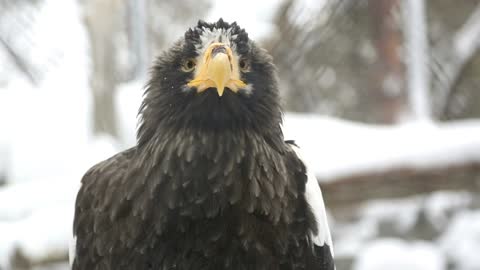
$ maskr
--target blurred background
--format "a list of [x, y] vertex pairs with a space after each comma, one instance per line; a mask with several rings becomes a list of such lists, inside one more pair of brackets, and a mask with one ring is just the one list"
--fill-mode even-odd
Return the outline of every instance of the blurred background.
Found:
[[134, 144], [137, 112], [151, 62], [200, 19], [236, 21], [247, 30], [249, 36], [271, 52], [278, 69], [281, 93], [286, 111], [284, 129], [286, 139], [295, 139], [305, 150], [308, 161], [319, 179], [327, 206], [333, 233], [338, 270], [476, 270], [480, 269], [480, 58], [480, 3], [476, 0], [319, 0], [222, 1], [218, 0], [0, 0], [0, 269], [68, 269], [68, 244], [71, 233], [74, 200], [82, 174], [94, 164]]

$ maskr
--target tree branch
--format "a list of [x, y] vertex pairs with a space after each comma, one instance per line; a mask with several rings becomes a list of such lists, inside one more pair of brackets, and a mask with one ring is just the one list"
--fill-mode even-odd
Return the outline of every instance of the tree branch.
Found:
[[443, 190], [459, 190], [480, 191], [480, 163], [476, 162], [468, 162], [464, 164], [451, 165], [447, 167], [415, 168], [402, 167], [378, 172], [365, 173], [325, 182], [320, 182], [326, 203], [330, 208], [338, 208], [349, 207], [364, 201], [373, 199], [398, 198]]
[[480, 3], [466, 22], [455, 34], [452, 38], [435, 46], [432, 57], [434, 62], [431, 65], [432, 71], [439, 77], [434, 81], [433, 86], [434, 91], [437, 91], [436, 98], [436, 107], [435, 114], [438, 118], [445, 114], [456, 83], [458, 80], [464, 68], [480, 47]]
[[32, 84], [36, 85], [38, 81], [36, 77], [32, 71], [30, 69], [27, 63], [23, 60], [21, 56], [18, 55], [15, 51], [4, 39], [0, 37], [0, 46], [4, 48], [6, 52], [10, 55], [13, 60], [14, 63], [21, 72], [26, 75], [26, 76]]
[[427, 27], [425, 11], [425, 0], [408, 0], [403, 2], [403, 11], [404, 16], [406, 49], [407, 59], [407, 73], [408, 95], [410, 106], [410, 111], [415, 119], [429, 119], [431, 112], [429, 97], [430, 81], [430, 71], [428, 67], [429, 57], [428, 52]]

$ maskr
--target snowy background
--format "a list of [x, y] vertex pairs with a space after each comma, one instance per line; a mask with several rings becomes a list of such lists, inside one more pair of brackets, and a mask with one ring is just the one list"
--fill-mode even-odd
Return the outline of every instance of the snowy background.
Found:
[[271, 52], [278, 67], [281, 91], [286, 109], [284, 131], [287, 139], [295, 139], [304, 151], [321, 184], [329, 211], [338, 270], [418, 270], [480, 270], [480, 126], [480, 5], [473, 1], [429, 0], [316, 0], [254, 1], [186, 0], [169, 1], [87, 0], [2, 0], [0, 4], [0, 269], [67, 269], [68, 242], [71, 234], [74, 199], [83, 173], [94, 164], [135, 143], [136, 116], [151, 61], [199, 19], [237, 21], [256, 40]]

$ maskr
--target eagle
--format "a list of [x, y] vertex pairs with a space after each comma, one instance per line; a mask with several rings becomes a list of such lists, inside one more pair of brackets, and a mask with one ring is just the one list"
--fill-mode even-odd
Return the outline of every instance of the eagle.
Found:
[[221, 19], [213, 23], [200, 21], [158, 58], [153, 65], [140, 108], [136, 145], [95, 165], [83, 176], [76, 200], [70, 258], [73, 270], [217, 270], [221, 269], [240, 270], [334, 270], [332, 242], [321, 191], [318, 183], [301, 158], [300, 150], [293, 141], [285, 141], [282, 132], [282, 112], [275, 69], [271, 56], [248, 37], [248, 33], [235, 22], [229, 24]]

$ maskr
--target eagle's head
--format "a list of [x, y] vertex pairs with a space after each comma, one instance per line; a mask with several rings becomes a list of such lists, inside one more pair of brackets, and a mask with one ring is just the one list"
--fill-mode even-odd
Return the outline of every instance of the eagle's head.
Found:
[[231, 130], [240, 128], [257, 130], [270, 129], [278, 130], [281, 120], [281, 112], [274, 66], [271, 58], [266, 51], [258, 47], [255, 42], [249, 39], [248, 34], [235, 23], [228, 24], [221, 19], [215, 23], [208, 23], [201, 21], [194, 27], [187, 30], [184, 36], [162, 55], [157, 60], [152, 70], [150, 82], [147, 86], [143, 103], [140, 110], [141, 122], [139, 128], [139, 137], [140, 141], [149, 137], [160, 129], [167, 127], [222, 130], [227, 129]]

